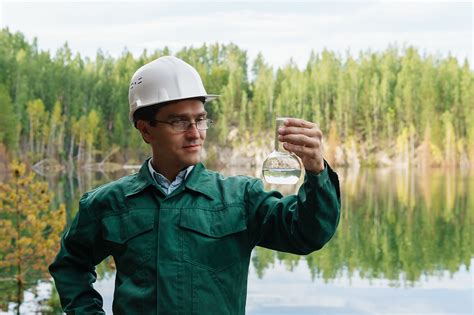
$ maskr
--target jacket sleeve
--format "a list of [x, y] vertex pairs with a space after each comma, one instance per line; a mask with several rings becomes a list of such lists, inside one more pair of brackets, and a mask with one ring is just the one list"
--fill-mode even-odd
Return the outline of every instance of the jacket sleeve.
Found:
[[248, 225], [252, 246], [260, 246], [280, 251], [306, 255], [323, 247], [331, 238], [334, 234], [340, 218], [340, 189], [337, 175], [325, 161], [325, 168], [320, 174], [306, 173], [304, 182], [297, 194], [284, 197], [277, 191], [266, 192], [261, 180], [256, 180], [249, 188], [247, 192], [248, 218]]
[[79, 210], [70, 227], [63, 236], [61, 240], [61, 248], [54, 261], [49, 267], [49, 270], [54, 279], [64, 312], [68, 314], [105, 314], [102, 308], [103, 304], [102, 298], [98, 292], [94, 290], [92, 285], [96, 280], [95, 266], [103, 260], [107, 255], [103, 250], [102, 241], [100, 235], [100, 225], [92, 210], [87, 198], [87, 193], [81, 199], [79, 205]]

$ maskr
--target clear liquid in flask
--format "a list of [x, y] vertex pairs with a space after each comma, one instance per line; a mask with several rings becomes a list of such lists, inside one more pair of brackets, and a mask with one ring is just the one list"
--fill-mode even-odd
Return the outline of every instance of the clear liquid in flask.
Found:
[[271, 184], [296, 184], [300, 178], [301, 174], [301, 165], [300, 161], [295, 154], [288, 152], [281, 148], [280, 142], [278, 140], [278, 128], [283, 125], [286, 118], [276, 118], [275, 137], [275, 150], [267, 156], [262, 166], [262, 174], [265, 181]]

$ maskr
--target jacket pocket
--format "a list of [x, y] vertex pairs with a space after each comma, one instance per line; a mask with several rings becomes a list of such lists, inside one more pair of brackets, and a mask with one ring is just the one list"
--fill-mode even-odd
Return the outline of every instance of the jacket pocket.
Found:
[[105, 242], [106, 246], [108, 246], [117, 265], [117, 267], [121, 266], [127, 269], [135, 268], [147, 261], [151, 258], [152, 253], [154, 221], [154, 209], [133, 209], [123, 213], [106, 217], [101, 220], [102, 228], [102, 236]]
[[189, 262], [212, 271], [218, 271], [224, 269], [237, 262], [241, 262], [246, 255], [250, 255], [248, 236], [245, 232], [247, 228], [244, 214], [240, 207], [234, 206], [228, 206], [216, 211], [211, 211], [199, 209], [182, 209], [179, 223], [179, 227], [183, 229], [184, 251], [184, 259]]

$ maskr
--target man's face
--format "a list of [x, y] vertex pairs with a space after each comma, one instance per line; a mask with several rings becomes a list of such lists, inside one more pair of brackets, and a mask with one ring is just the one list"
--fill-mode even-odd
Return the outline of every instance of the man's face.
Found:
[[[191, 125], [187, 131], [174, 131], [172, 125], [164, 123], [157, 123], [153, 126], [147, 123], [148, 127], [148, 133], [145, 138], [151, 145], [153, 152], [153, 160], [160, 169], [179, 170], [185, 167], [196, 164], [201, 161], [201, 152], [206, 136], [206, 130], [198, 130], [195, 124]], [[157, 113], [154, 118], [156, 120], [170, 122], [181, 120], [185, 120], [193, 122], [199, 119], [205, 119], [207, 114], [201, 101], [189, 99], [163, 106]]]

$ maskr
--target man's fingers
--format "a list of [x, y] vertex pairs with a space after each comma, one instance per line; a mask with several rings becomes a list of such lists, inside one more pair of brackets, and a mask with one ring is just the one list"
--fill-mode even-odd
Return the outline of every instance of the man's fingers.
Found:
[[324, 169], [322, 140], [323, 136], [321, 131], [316, 124], [301, 119], [291, 118], [287, 118], [284, 125], [278, 130], [279, 135], [278, 140], [283, 143], [283, 148], [288, 151], [293, 153], [300, 157], [305, 168], [311, 171], [318, 172]]
[[286, 142], [295, 145], [304, 146], [310, 148], [315, 148], [319, 147], [320, 141], [318, 141], [318, 138], [312, 137], [302, 134], [288, 134], [286, 135], [279, 135], [278, 140], [282, 142]]
[[306, 121], [306, 120], [295, 118], [286, 118], [285, 123], [284, 125], [287, 127], [291, 127], [291, 126], [304, 128], [308, 129], [309, 128], [317, 128], [317, 125], [311, 122]]
[[310, 128], [294, 127], [286, 126], [288, 127], [283, 127], [279, 130], [279, 134], [283, 135], [292, 134], [303, 134], [310, 137], [316, 137], [320, 136], [321, 132], [316, 128]]
[[285, 123], [278, 131], [279, 135], [300, 134], [305, 135], [309, 137], [314, 137], [322, 139], [322, 133], [316, 124], [301, 119], [291, 118], [287, 118]]
[[314, 158], [316, 157], [315, 150], [312, 148], [305, 146], [292, 144], [290, 143], [284, 143], [283, 146], [287, 151], [294, 153], [302, 159], [306, 157]]

